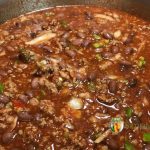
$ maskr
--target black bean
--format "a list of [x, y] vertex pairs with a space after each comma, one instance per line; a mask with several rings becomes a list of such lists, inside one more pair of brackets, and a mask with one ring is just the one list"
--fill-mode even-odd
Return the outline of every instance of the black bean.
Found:
[[67, 50], [65, 51], [68, 56], [72, 58], [75, 58], [76, 54], [77, 53], [73, 50]]
[[39, 79], [38, 78], [34, 78], [31, 83], [32, 88], [37, 88], [39, 85]]
[[15, 22], [15, 26], [18, 28], [22, 27], [21, 26], [21, 23], [17, 22]]
[[119, 148], [118, 141], [115, 140], [111, 138], [107, 138], [106, 141], [107, 146], [112, 150], [118, 150]]
[[18, 98], [20, 98], [18, 99], [25, 103], [29, 103], [28, 102], [29, 99], [27, 98], [29, 97], [23, 94], [21, 94], [21, 96], [20, 94]]
[[112, 57], [114, 55], [110, 52], [102, 52], [101, 55], [104, 59], [108, 59]]
[[103, 36], [106, 40], [107, 39], [112, 40], [113, 39], [113, 35], [111, 33], [105, 32], [104, 31]]
[[134, 50], [132, 47], [129, 47], [125, 48], [124, 52], [125, 50], [125, 54], [129, 55], [133, 54]]
[[34, 77], [41, 77], [44, 73], [39, 67], [33, 74]]
[[18, 117], [20, 121], [27, 122], [32, 120], [33, 118], [31, 114], [28, 113], [30, 112], [24, 111], [20, 111], [22, 112], [18, 112]]
[[34, 116], [34, 120], [36, 121], [40, 121], [42, 117], [42, 114], [38, 113], [37, 112]]
[[119, 47], [117, 46], [113, 46], [111, 47], [111, 51], [113, 54], [117, 54], [119, 51]]
[[8, 97], [2, 94], [0, 94], [0, 103], [7, 104], [10, 100]]
[[140, 120], [138, 116], [136, 115], [134, 115], [130, 117], [129, 120], [129, 121], [131, 124], [140, 125]]
[[36, 37], [36, 33], [32, 32], [31, 31], [30, 36], [31, 38], [35, 38]]
[[136, 78], [132, 78], [128, 80], [128, 85], [130, 88], [134, 88], [137, 84], [137, 79]]
[[114, 93], [114, 95], [117, 91], [117, 82], [115, 80], [111, 80], [110, 82], [109, 80], [108, 87], [110, 93]]
[[93, 16], [91, 12], [84, 12], [84, 15], [86, 20], [90, 20], [93, 19]]
[[150, 150], [150, 142], [149, 144], [145, 144], [142, 149], [143, 150]]
[[14, 131], [12, 132], [5, 132], [2, 136], [2, 142], [5, 144], [9, 144], [11, 141], [12, 143], [12, 141], [15, 137], [16, 135]]

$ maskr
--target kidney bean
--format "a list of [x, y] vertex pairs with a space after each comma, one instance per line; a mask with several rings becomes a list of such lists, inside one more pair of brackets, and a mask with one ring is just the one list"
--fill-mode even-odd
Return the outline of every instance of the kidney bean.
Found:
[[79, 32], [78, 31], [77, 36], [81, 38], [85, 38], [86, 37], [85, 33], [81, 32]]
[[134, 49], [130, 47], [126, 47], [128, 48], [124, 48], [126, 49], [124, 50], [126, 55], [130, 55], [133, 54], [134, 50]]
[[31, 114], [28, 113], [30, 112], [24, 111], [20, 111], [22, 112], [18, 112], [18, 117], [20, 121], [27, 122], [32, 120], [33, 118]]
[[74, 58], [76, 56], [76, 52], [73, 50], [66, 50], [66, 52], [65, 50], [66, 54], [72, 58]]
[[115, 140], [111, 138], [107, 138], [106, 141], [107, 146], [112, 150], [118, 150], [119, 149], [119, 145], [118, 144], [116, 140], [115, 142]]
[[87, 47], [91, 42], [91, 40], [90, 39], [86, 39], [82, 41], [84, 42], [81, 44], [85, 47]]
[[110, 52], [102, 52], [101, 55], [103, 58], [108, 59], [112, 57], [114, 55]]
[[10, 144], [8, 143], [12, 142], [13, 138], [14, 139], [16, 135], [14, 131], [10, 132], [5, 132], [2, 136], [2, 142], [5, 144]]
[[112, 40], [113, 39], [113, 35], [111, 33], [105, 32], [104, 31], [103, 36], [106, 40], [107, 39]]
[[30, 98], [34, 97], [33, 96], [33, 92], [30, 90], [28, 90], [28, 92], [27, 90], [25, 94]]
[[129, 34], [124, 42], [125, 45], [127, 45], [131, 43], [132, 42], [135, 35], [135, 33], [130, 33], [132, 34]]
[[145, 144], [142, 149], [143, 150], [150, 150], [150, 143], [146, 144]]
[[20, 100], [25, 103], [29, 102], [28, 101], [28, 96], [27, 96], [23, 94], [21, 94], [20, 96], [19, 94], [19, 98], [18, 96], [19, 100]]
[[109, 80], [108, 86], [109, 92], [112, 93], [116, 93], [117, 91], [117, 82], [115, 80], [111, 80], [110, 82]]
[[115, 46], [112, 46], [111, 49], [111, 51], [113, 54], [117, 54], [119, 51], [119, 47]]
[[91, 12], [84, 12], [85, 19], [88, 20], [92, 20], [93, 18], [93, 14], [92, 16]]
[[36, 121], [40, 121], [41, 117], [42, 119], [42, 114], [38, 113], [37, 112], [34, 116], [34, 120]]
[[48, 46], [41, 46], [42, 49], [46, 52], [52, 53], [53, 52], [52, 48], [51, 48]]
[[72, 44], [76, 46], [80, 46], [83, 42], [83, 39], [73, 39], [72, 42]]
[[38, 78], [34, 78], [31, 83], [32, 88], [37, 88], [39, 85], [39, 79]]
[[0, 94], [0, 103], [7, 104], [10, 100], [8, 97], [2, 94]]

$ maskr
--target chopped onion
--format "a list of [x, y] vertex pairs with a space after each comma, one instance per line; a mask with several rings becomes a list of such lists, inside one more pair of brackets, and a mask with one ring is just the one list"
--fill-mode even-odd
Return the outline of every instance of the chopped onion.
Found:
[[72, 109], [82, 109], [83, 107], [83, 103], [81, 99], [79, 98], [73, 98], [75, 97], [71, 98], [71, 99], [68, 104]]
[[103, 141], [104, 139], [108, 137], [111, 132], [111, 129], [106, 130], [102, 135], [101, 133], [95, 141], [93, 142], [98, 143], [99, 143]]
[[56, 35], [56, 33], [52, 33], [51, 31], [48, 31], [43, 34], [28, 42], [25, 43], [28, 45], [32, 45], [39, 44], [45, 41], [47, 41], [55, 37]]
[[122, 34], [120, 30], [118, 30], [114, 32], [114, 36], [117, 40], [121, 35]]
[[94, 17], [104, 19], [111, 21], [115, 21], [113, 20], [115, 19], [110, 16], [102, 14], [95, 14]]

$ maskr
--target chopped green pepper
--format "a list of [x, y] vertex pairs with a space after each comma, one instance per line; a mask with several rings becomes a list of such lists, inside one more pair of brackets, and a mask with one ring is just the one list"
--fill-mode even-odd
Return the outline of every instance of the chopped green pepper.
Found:
[[95, 48], [100, 48], [104, 46], [102, 43], [94, 43], [93, 46]]
[[126, 141], [125, 144], [125, 150], [134, 150], [134, 148], [133, 144], [128, 141]]
[[125, 110], [125, 113], [128, 118], [130, 118], [133, 112], [133, 110], [129, 107], [128, 106]]
[[146, 142], [150, 142], [150, 133], [144, 133], [143, 136], [143, 141]]
[[0, 83], [0, 93], [1, 95], [4, 91], [4, 87], [3, 83]]
[[100, 54], [96, 54], [95, 57], [98, 61], [101, 61], [103, 59], [101, 55]]
[[93, 35], [94, 39], [99, 40], [102, 38], [98, 35], [96, 34]]
[[140, 57], [139, 58], [139, 59], [137, 63], [137, 64], [139, 68], [143, 68], [145, 66], [146, 62], [145, 58], [142, 56]]

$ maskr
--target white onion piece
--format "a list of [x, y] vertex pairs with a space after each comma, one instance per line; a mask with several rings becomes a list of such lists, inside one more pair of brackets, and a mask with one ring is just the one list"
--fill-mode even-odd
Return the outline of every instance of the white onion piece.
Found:
[[121, 35], [122, 34], [120, 30], [118, 30], [114, 32], [114, 36], [117, 40]]
[[115, 19], [110, 16], [102, 14], [95, 14], [94, 17], [104, 19], [111, 21], [115, 21], [113, 20]]
[[32, 40], [28, 42], [25, 43], [28, 45], [32, 45], [39, 44], [45, 41], [47, 41], [55, 37], [56, 35], [56, 33], [51, 33], [53, 32], [49, 31], [47, 32], [46, 32], [40, 36], [39, 36]]
[[71, 98], [71, 99], [68, 103], [69, 107], [73, 109], [78, 109], [76, 110], [81, 109], [83, 108], [83, 103], [81, 99], [79, 98], [73, 98], [75, 97]]

